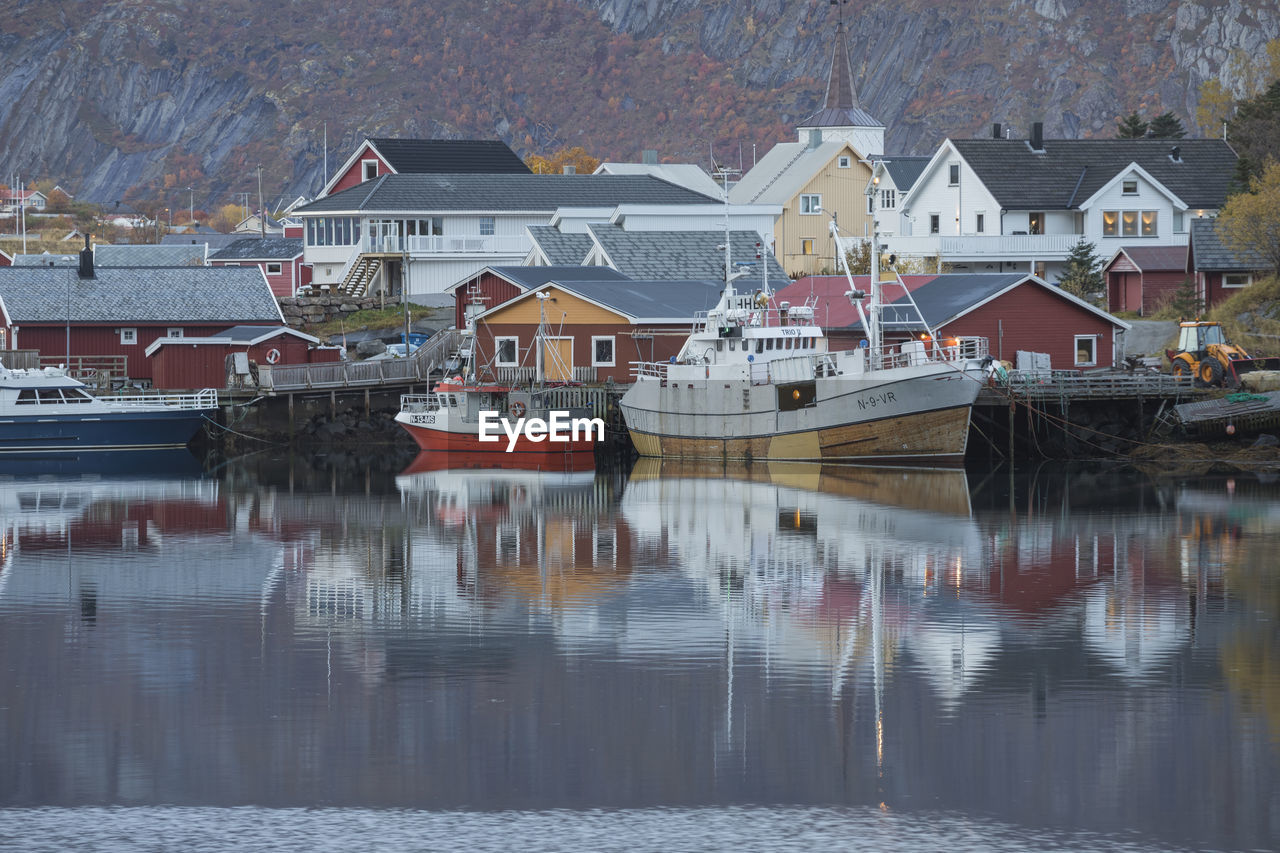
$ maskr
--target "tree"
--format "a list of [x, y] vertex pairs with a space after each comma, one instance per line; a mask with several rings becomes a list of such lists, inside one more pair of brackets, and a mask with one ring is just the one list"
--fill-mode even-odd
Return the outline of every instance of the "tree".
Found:
[[209, 220], [209, 226], [222, 233], [229, 233], [245, 218], [243, 208], [235, 203], [221, 206]]
[[1152, 119], [1148, 128], [1148, 135], [1153, 138], [1166, 139], [1179, 139], [1186, 136], [1186, 130], [1181, 120], [1171, 110]]
[[561, 148], [549, 157], [536, 154], [532, 154], [525, 158], [526, 165], [536, 174], [562, 174], [565, 166], [573, 166], [577, 174], [592, 174], [600, 164], [600, 160], [592, 156], [580, 146], [575, 146], [571, 148]]
[[1205, 308], [1197, 291], [1194, 281], [1190, 278], [1186, 278], [1173, 293], [1167, 304], [1168, 312], [1181, 318], [1192, 318], [1199, 317]]
[[1280, 161], [1272, 160], [1261, 173], [1250, 181], [1248, 192], [1232, 195], [1220, 211], [1216, 224], [1219, 234], [1225, 243], [1238, 253], [1257, 255], [1261, 262], [1268, 264], [1275, 275], [1280, 276]]
[[1117, 120], [1117, 138], [1125, 139], [1144, 138], [1150, 125], [1136, 111], [1129, 115]]
[[1057, 283], [1063, 290], [1089, 302], [1096, 304], [1103, 298], [1105, 288], [1101, 271], [1102, 261], [1095, 253], [1095, 245], [1082, 239], [1071, 249], [1063, 269], [1058, 278]]
[[1280, 80], [1275, 80], [1262, 93], [1238, 104], [1235, 116], [1228, 121], [1228, 137], [1238, 156], [1236, 167], [1236, 183], [1241, 188], [1249, 186], [1252, 180], [1259, 177], [1268, 161], [1280, 160]]

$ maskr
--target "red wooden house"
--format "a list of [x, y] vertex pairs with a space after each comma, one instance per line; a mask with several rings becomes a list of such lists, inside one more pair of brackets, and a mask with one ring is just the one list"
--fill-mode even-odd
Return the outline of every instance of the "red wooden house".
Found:
[[237, 324], [285, 325], [280, 309], [260, 269], [252, 267], [94, 267], [92, 251], [81, 251], [79, 267], [20, 266], [0, 268], [0, 329], [11, 348], [37, 349], [43, 357], [113, 363], [126, 378], [146, 384], [152, 383], [151, 365], [144, 350], [159, 338], [208, 337]]
[[236, 374], [235, 365], [228, 371], [227, 356], [238, 353], [245, 353], [244, 364], [265, 365], [333, 362], [341, 359], [341, 348], [321, 346], [319, 339], [285, 326], [256, 326], [242, 325], [223, 330], [207, 337], [159, 338], [144, 350], [150, 361], [154, 385], [165, 389], [193, 389], [228, 386], [229, 373]]
[[311, 267], [303, 264], [303, 241], [300, 236], [296, 238], [280, 237], [248, 237], [233, 242], [210, 255], [209, 262], [211, 266], [258, 266], [262, 271], [274, 295], [279, 298], [294, 297], [299, 289], [308, 286], [311, 281]]
[[508, 146], [499, 140], [462, 140], [366, 138], [329, 181], [317, 198], [321, 198], [388, 174], [529, 174], [530, 170]]
[[1188, 249], [1184, 246], [1123, 246], [1104, 266], [1103, 271], [1107, 289], [1108, 309], [1112, 311], [1131, 311], [1143, 315], [1156, 312], [1174, 297], [1175, 292], [1189, 277], [1186, 271]]
[[1217, 229], [1215, 219], [1192, 219], [1189, 245], [1185, 271], [1194, 277], [1197, 295], [1206, 311], [1259, 279], [1272, 274], [1272, 264], [1258, 252], [1239, 251], [1227, 245]]
[[[931, 328], [942, 337], [987, 337], [993, 358], [1014, 363], [1018, 351], [1049, 353], [1053, 369], [1088, 369], [1114, 366], [1118, 360], [1119, 335], [1130, 325], [1052, 285], [1026, 273], [903, 276], [903, 280]], [[815, 304], [815, 320], [824, 327], [834, 349], [854, 347], [864, 334], [855, 309], [846, 295], [849, 288], [844, 276], [811, 276], [800, 279], [774, 294], [774, 302], [788, 301], [792, 305]], [[886, 303], [906, 302], [900, 287], [892, 285], [884, 288]], [[886, 339], [920, 333], [920, 328], [902, 329], [887, 323]], [[866, 291], [871, 284], [868, 275], [855, 277], [856, 288]]]

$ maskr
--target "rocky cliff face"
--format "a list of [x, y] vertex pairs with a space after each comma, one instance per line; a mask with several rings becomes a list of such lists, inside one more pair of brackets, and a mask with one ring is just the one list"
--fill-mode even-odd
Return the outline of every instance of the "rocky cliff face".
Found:
[[1232, 50], [1257, 56], [1267, 40], [1280, 36], [1280, 16], [1272, 0], [1045, 0], [966, 6], [938, 0], [862, 0], [837, 7], [824, 0], [492, 0], [439, 0], [431, 6], [400, 0], [373, 9], [226, 0], [217, 4], [68, 0], [0, 0], [0, 177], [51, 178], [94, 200], [112, 203], [130, 189], [183, 207], [193, 186], [197, 208], [226, 203], [235, 192], [256, 194], [257, 166], [262, 165], [266, 200], [316, 192], [326, 172], [323, 129], [327, 128], [330, 171], [365, 134], [502, 137], [521, 153], [578, 143], [602, 158], [635, 159], [642, 148], [658, 147], [664, 157], [707, 162], [709, 148], [751, 151], [793, 137], [789, 125], [815, 108], [824, 91], [836, 14], [845, 15], [861, 104], [886, 124], [889, 151], [927, 153], [945, 136], [983, 135], [994, 121], [1023, 133], [1032, 121], [1044, 121], [1048, 136], [1111, 135], [1117, 114], [1174, 110], [1191, 126], [1199, 83], [1220, 75]]

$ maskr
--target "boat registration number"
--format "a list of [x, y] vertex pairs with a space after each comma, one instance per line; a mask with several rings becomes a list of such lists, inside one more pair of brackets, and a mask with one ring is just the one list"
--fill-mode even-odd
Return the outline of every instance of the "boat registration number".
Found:
[[412, 414], [410, 421], [412, 424], [419, 425], [430, 425], [436, 423], [436, 415], [433, 413], [421, 413], [419, 414]]

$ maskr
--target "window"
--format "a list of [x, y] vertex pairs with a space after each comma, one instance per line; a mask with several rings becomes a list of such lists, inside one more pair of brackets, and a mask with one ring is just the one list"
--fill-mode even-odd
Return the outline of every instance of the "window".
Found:
[[1251, 283], [1251, 274], [1247, 273], [1224, 273], [1222, 280], [1222, 288], [1239, 288], [1247, 286]]
[[940, 214], [936, 213], [929, 214], [929, 234], [940, 234]]
[[843, 155], [838, 158], [838, 168], [850, 168], [851, 164], [851, 159], [848, 155]]
[[949, 186], [958, 186], [960, 181], [960, 168], [959, 164], [949, 164]]
[[497, 356], [497, 364], [500, 366], [516, 366], [518, 363], [518, 357], [517, 353], [518, 345], [518, 337], [496, 337], [495, 344]]
[[179, 339], [184, 337], [184, 329], [180, 327], [176, 327], [174, 328], [168, 328], [166, 332], [166, 337], [170, 339]]
[[495, 234], [495, 218], [492, 216], [481, 216], [479, 223], [479, 234], [487, 236]]
[[1174, 233], [1186, 233], [1185, 214], [1183, 211], [1173, 211], [1173, 229]]
[[1122, 195], [1136, 195], [1138, 192], [1138, 184], [1137, 180], [1124, 180], [1122, 183]]
[[1158, 211], [1103, 211], [1103, 237], [1110, 237], [1120, 236], [1127, 237], [1158, 237]]
[[592, 336], [592, 366], [611, 367], [615, 365], [614, 346], [614, 336]]
[[893, 189], [882, 189], [880, 195], [880, 206], [884, 209], [894, 209], [896, 206], [896, 191]]
[[266, 274], [271, 275], [279, 275], [282, 271], [282, 264], [279, 262], [268, 262], [266, 265]]
[[1096, 351], [1097, 339], [1095, 335], [1076, 335], [1075, 340], [1075, 363], [1076, 367], [1095, 366], [1097, 363]]
[[814, 238], [803, 238], [801, 241], [801, 255], [814, 255]]
[[867, 213], [870, 215], [874, 215], [875, 211], [875, 193], [867, 195]]
[[1041, 235], [1045, 234], [1045, 214], [1042, 212], [1032, 212], [1028, 214], [1028, 233], [1034, 235]]
[[135, 328], [122, 328], [120, 331], [120, 341], [121, 345], [135, 345], [137, 342], [137, 333]]
[[800, 214], [821, 214], [821, 194], [802, 194], [800, 197]]
[[1138, 211], [1121, 211], [1121, 230], [1122, 236], [1137, 236], [1138, 232]]
[[1158, 211], [1143, 211], [1141, 215], [1141, 236], [1146, 237], [1154, 237], [1158, 236], [1158, 230], [1157, 226], [1158, 218]]
[[362, 180], [367, 181], [378, 177], [379, 172], [378, 161], [374, 160], [362, 160]]
[[975, 232], [980, 234], [985, 232], [985, 212], [979, 212], [975, 214]]
[[1102, 225], [1103, 223], [1102, 233], [1104, 237], [1113, 237], [1118, 236], [1118, 211], [1103, 211], [1102, 216]]

